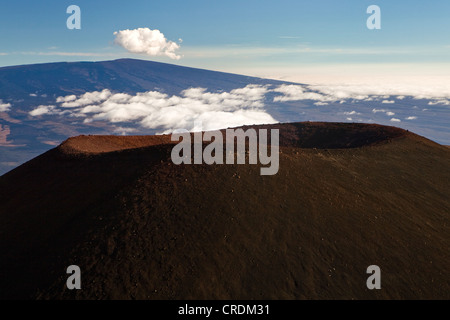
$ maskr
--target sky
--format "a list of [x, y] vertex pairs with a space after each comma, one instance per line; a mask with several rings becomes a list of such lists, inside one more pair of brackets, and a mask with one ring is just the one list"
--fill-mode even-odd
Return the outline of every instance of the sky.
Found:
[[[432, 78], [436, 81], [449, 78], [450, 69], [450, 1], [434, 0], [388, 0], [319, 0], [315, 1], [285, 0], [278, 1], [256, 0], [225, 1], [205, 0], [176, 1], [172, 0], [158, 1], [50, 0], [30, 1], [2, 1], [0, 9], [0, 66], [62, 61], [100, 61], [127, 57], [158, 61], [193, 67], [309, 83], [363, 79], [367, 81], [390, 79], [390, 81]], [[163, 39], [172, 45], [172, 54], [148, 55], [149, 51], [134, 54], [127, 43], [127, 36], [119, 31], [147, 28], [151, 31], [158, 30], [163, 34]], [[369, 30], [365, 24], [370, 15], [366, 11], [370, 5], [379, 5], [381, 12], [381, 30]], [[81, 29], [68, 30], [66, 23], [70, 15], [65, 11], [69, 5], [77, 5], [81, 10]]]

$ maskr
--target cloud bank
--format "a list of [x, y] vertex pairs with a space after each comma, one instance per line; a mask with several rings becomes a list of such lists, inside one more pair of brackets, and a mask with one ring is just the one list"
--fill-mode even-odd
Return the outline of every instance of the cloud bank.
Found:
[[372, 84], [368, 85], [364, 84], [351, 84], [341, 85], [337, 84], [317, 85], [290, 85], [282, 84], [272, 91], [282, 94], [274, 97], [274, 102], [282, 102], [306, 100], [311, 100], [318, 101], [317, 105], [324, 105], [324, 103], [339, 102], [343, 102], [346, 100], [353, 100], [370, 101], [379, 100], [383, 104], [394, 104], [396, 100], [387, 100], [394, 97], [398, 100], [402, 100], [407, 96], [416, 99], [424, 99], [429, 100], [428, 105], [450, 105], [450, 87], [445, 85], [435, 86], [424, 86], [420, 88], [415, 86], [403, 85], [392, 86], [394, 85]]
[[[389, 91], [375, 86], [371, 87], [339, 85], [320, 86], [316, 85], [284, 84], [276, 86], [265, 86], [252, 84], [226, 92], [210, 92], [204, 88], [191, 88], [181, 91], [179, 95], [170, 96], [164, 93], [156, 91], [141, 92], [136, 94], [114, 93], [107, 89], [101, 91], [87, 92], [81, 95], [70, 95], [58, 97], [53, 105], [40, 105], [28, 114], [33, 117], [51, 115], [65, 115], [81, 119], [85, 123], [90, 123], [96, 121], [103, 121], [116, 125], [116, 132], [124, 134], [134, 132], [139, 128], [156, 129], [161, 130], [165, 133], [182, 128], [193, 131], [195, 122], [202, 121], [204, 130], [212, 130], [235, 126], [278, 122], [265, 109], [265, 102], [269, 94], [272, 103], [309, 100], [318, 108], [324, 108], [331, 103], [353, 103], [359, 101], [382, 105], [391, 104], [395, 107], [395, 103], [406, 98], [423, 99], [425, 96], [433, 101], [440, 102], [447, 97], [446, 92], [425, 93], [421, 92], [412, 93], [396, 89]], [[373, 115], [380, 113], [392, 122], [401, 122], [399, 116], [407, 120], [415, 120], [412, 115], [407, 115], [382, 108], [370, 107]], [[359, 109], [347, 111], [341, 109], [338, 113], [345, 116], [346, 120], [364, 121], [363, 115]], [[0, 108], [8, 111], [9, 105], [0, 104]]]
[[114, 93], [108, 90], [89, 92], [79, 96], [72, 95], [63, 97], [59, 97], [55, 100], [59, 106], [38, 106], [28, 114], [33, 117], [49, 114], [66, 114], [72, 117], [84, 118], [82, 122], [87, 123], [95, 121], [104, 121], [115, 124], [121, 124], [117, 132], [124, 133], [133, 132], [131, 128], [124, 127], [123, 124], [130, 124], [152, 129], [162, 129], [165, 134], [177, 129], [196, 130], [194, 122], [202, 121], [203, 130], [213, 130], [243, 125], [276, 123], [277, 121], [268, 113], [264, 109], [264, 101], [268, 88], [264, 86], [250, 85], [242, 88], [235, 89], [228, 92], [209, 92], [204, 88], [192, 88], [182, 91], [179, 95], [169, 96], [163, 93], [155, 91], [144, 92], [133, 95], [122, 93]]
[[180, 45], [172, 41], [166, 39], [163, 33], [156, 29], [152, 30], [148, 28], [139, 28], [132, 30], [122, 30], [114, 33], [115, 37], [114, 43], [121, 46], [130, 52], [133, 53], [145, 54], [151, 56], [165, 56], [178, 61], [181, 57], [175, 53], [180, 49]]

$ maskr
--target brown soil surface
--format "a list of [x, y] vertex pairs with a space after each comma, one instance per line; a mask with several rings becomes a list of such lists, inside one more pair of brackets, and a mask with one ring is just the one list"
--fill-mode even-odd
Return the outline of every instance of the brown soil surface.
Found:
[[90, 153], [94, 154], [111, 152], [125, 150], [171, 143], [170, 139], [170, 135], [139, 136], [123, 136], [87, 135], [89, 136], [83, 135], [82, 136], [72, 137], [63, 142], [59, 147], [60, 151], [67, 154], [81, 154]]
[[[86, 136], [71, 138], [58, 147], [0, 177], [0, 298], [79, 299], [450, 299], [450, 149], [398, 128], [361, 124], [313, 123], [294, 123], [259, 127], [280, 128], [280, 170], [275, 176], [260, 176], [260, 165], [174, 165], [170, 158], [172, 147], [169, 136], [136, 137]], [[65, 288], [67, 265], [79, 265], [82, 271], [82, 290], [71, 291]], [[366, 287], [367, 267], [374, 264], [381, 267], [382, 290], [371, 290]]]

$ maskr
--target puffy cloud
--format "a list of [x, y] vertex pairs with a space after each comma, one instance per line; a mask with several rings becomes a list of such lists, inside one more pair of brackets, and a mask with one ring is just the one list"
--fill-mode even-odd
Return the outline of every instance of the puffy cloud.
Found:
[[2, 99], [1, 101], [0, 99], [0, 112], [5, 112], [10, 111], [11, 105], [10, 103], [3, 103]]
[[[209, 92], [204, 88], [190, 88], [182, 91], [179, 95], [169, 96], [163, 93], [155, 91], [144, 92], [133, 95], [122, 93], [112, 93], [108, 90], [89, 92], [75, 98], [71, 96], [57, 98], [57, 102], [61, 104], [61, 108], [69, 108], [64, 111], [51, 106], [40, 106], [34, 110], [30, 114], [34, 116], [38, 115], [67, 112], [74, 117], [84, 117], [84, 123], [89, 123], [95, 121], [106, 121], [112, 123], [127, 123], [153, 129], [162, 129], [165, 133], [181, 128], [191, 130], [195, 128], [195, 122], [202, 121], [204, 130], [212, 130], [241, 125], [276, 123], [275, 119], [263, 109], [265, 96], [269, 91], [266, 86], [254, 85], [247, 85], [246, 87], [235, 89], [228, 92]], [[116, 127], [115, 132], [122, 134], [133, 132], [134, 128]]]
[[332, 86], [332, 85], [323, 86], [321, 85], [309, 85], [306, 90], [317, 92], [322, 95], [323, 95], [325, 100], [330, 101], [346, 100], [350, 99], [361, 100], [368, 99], [370, 95], [374, 93], [365, 92], [364, 90], [357, 90], [357, 88], [349, 86], [339, 85]]
[[53, 114], [58, 113], [60, 112], [56, 111], [55, 110], [56, 107], [52, 105], [41, 105], [29, 112], [30, 115], [34, 117], [35, 116], [39, 116], [47, 114]]
[[396, 118], [391, 118], [390, 121], [393, 122], [401, 122], [401, 120]]
[[62, 102], [62, 107], [67, 108], [74, 108], [86, 105], [94, 104], [105, 100], [109, 98], [112, 94], [109, 89], [105, 89], [100, 92], [99, 91], [89, 92], [82, 95], [78, 98], [74, 95], [70, 95], [65, 97], [58, 97], [56, 101], [58, 103]]
[[175, 52], [180, 49], [180, 45], [172, 41], [166, 40], [165, 35], [158, 30], [152, 30], [148, 28], [137, 28], [139, 29], [128, 30], [130, 29], [114, 32], [115, 38], [114, 42], [123, 47], [130, 52], [144, 54], [151, 56], [166, 56], [172, 59], [178, 60], [182, 57]]
[[274, 102], [298, 101], [301, 100], [316, 100], [324, 102], [325, 101], [333, 101], [333, 99], [325, 96], [321, 94], [309, 91], [304, 86], [300, 85], [285, 85], [283, 84], [272, 91], [284, 94], [279, 96], [274, 97]]
[[395, 115], [395, 113], [388, 110], [382, 109], [377, 109], [376, 108], [372, 109], [372, 112], [375, 113], [386, 113], [387, 116], [391, 116]]
[[283, 94], [274, 98], [274, 102], [298, 101], [301, 100], [315, 100], [323, 103], [328, 102], [335, 102], [339, 101], [343, 103], [348, 99], [357, 100], [371, 101], [375, 98], [371, 96], [382, 98], [386, 97], [381, 91], [373, 90], [363, 90], [357, 86], [335, 85], [281, 85], [272, 91], [274, 92]]
[[415, 120], [418, 118], [415, 116], [410, 116], [406, 118], [404, 119], [406, 120]]
[[393, 104], [396, 102], [393, 100], [384, 100], [380, 103], [387, 104]]
[[72, 101], [77, 99], [76, 95], [67, 95], [69, 96], [62, 97], [58, 97], [56, 101], [57, 103], [66, 102]]

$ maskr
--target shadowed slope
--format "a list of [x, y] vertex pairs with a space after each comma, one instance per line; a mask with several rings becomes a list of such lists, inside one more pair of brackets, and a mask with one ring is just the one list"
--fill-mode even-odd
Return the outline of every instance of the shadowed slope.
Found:
[[[449, 299], [450, 229], [449, 202], [450, 150], [421, 137], [396, 128], [358, 124], [296, 123], [263, 127], [280, 129], [280, 170], [276, 176], [259, 176], [259, 165], [173, 165], [170, 159], [171, 145], [161, 143], [170, 137], [76, 137], [0, 178], [0, 235], [1, 297], [104, 299], [108, 298], [143, 299], [191, 298], [210, 299], [237, 299], [360, 298], [426, 298]], [[82, 291], [65, 290], [65, 268], [72, 264], [80, 265], [82, 272]], [[371, 291], [366, 288], [366, 268], [374, 263], [382, 269], [382, 290]]]

